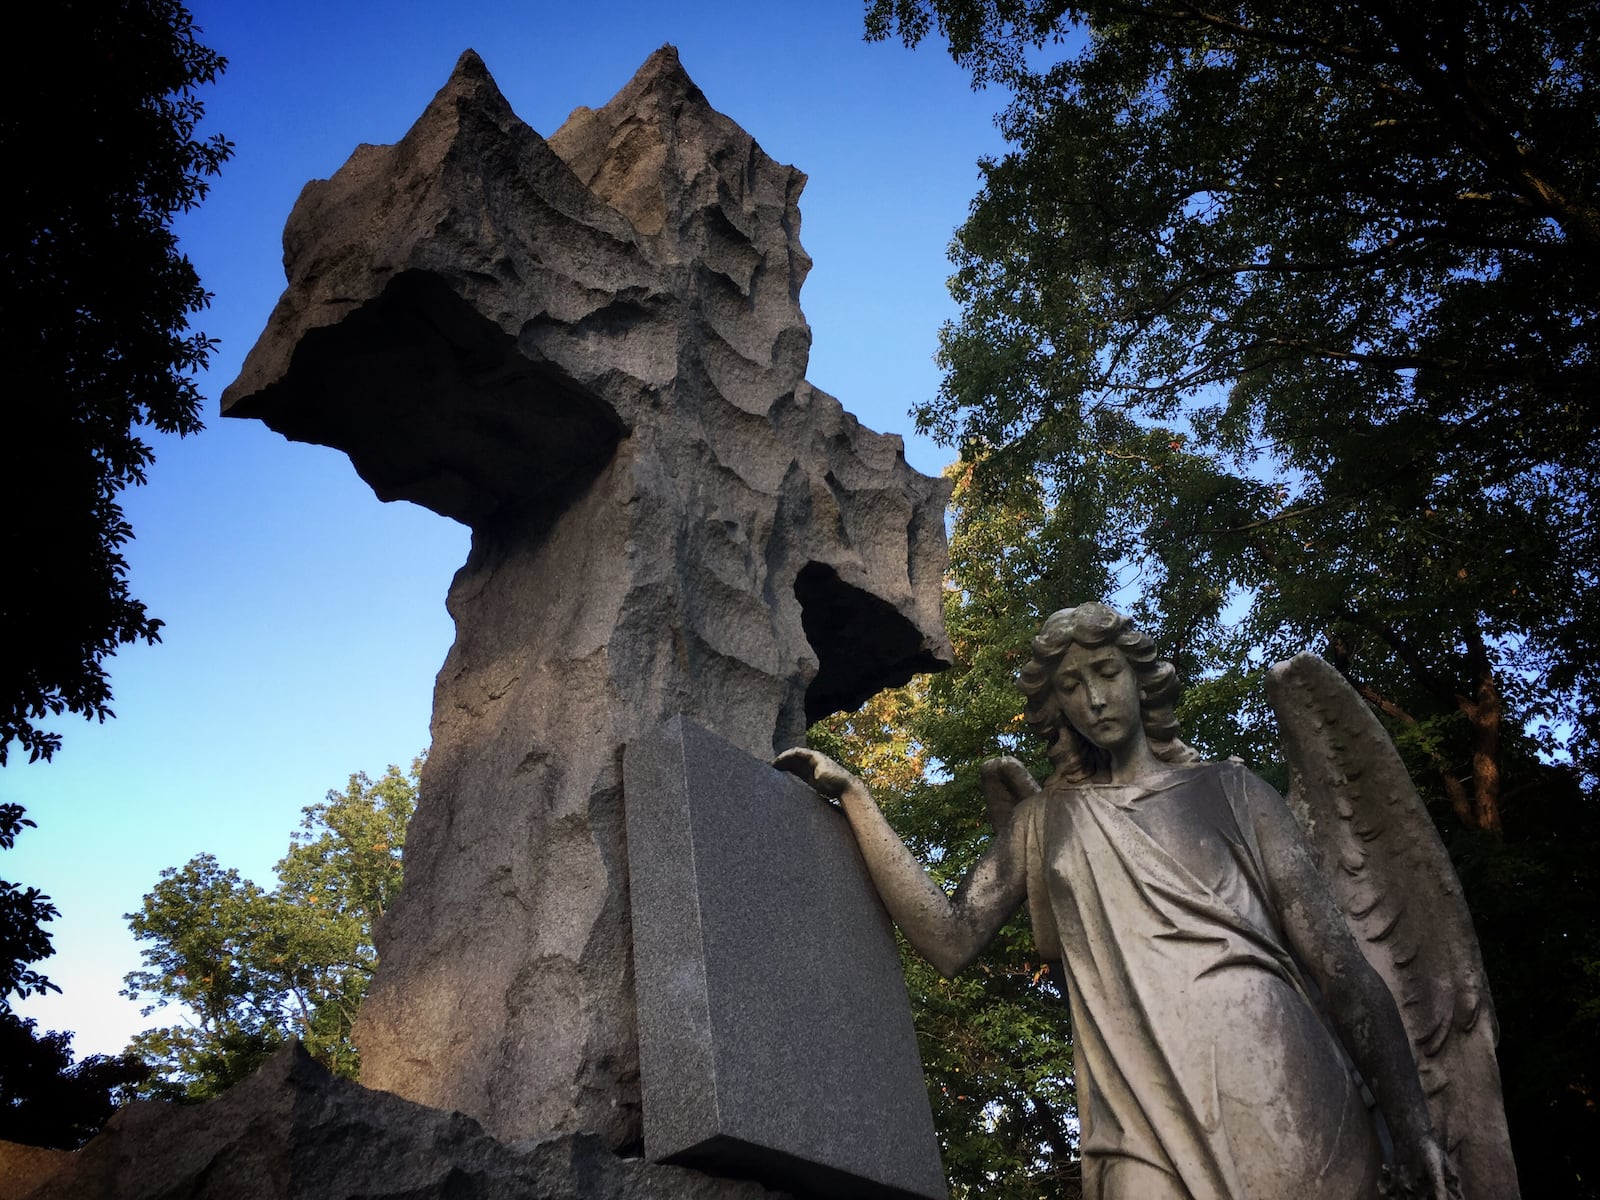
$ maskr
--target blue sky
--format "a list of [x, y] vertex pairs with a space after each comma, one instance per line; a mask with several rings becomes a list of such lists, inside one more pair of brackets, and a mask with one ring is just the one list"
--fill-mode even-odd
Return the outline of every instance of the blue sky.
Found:
[[936, 473], [950, 453], [910, 435], [909, 407], [937, 390], [936, 328], [955, 311], [946, 291], [946, 248], [978, 185], [977, 159], [1002, 149], [991, 118], [1002, 97], [973, 91], [941, 47], [863, 43], [860, 1], [640, 3], [437, 3], [203, 1], [191, 4], [206, 43], [229, 57], [228, 73], [206, 94], [208, 131], [222, 131], [238, 148], [202, 207], [179, 221], [179, 236], [216, 300], [195, 324], [222, 342], [203, 381], [207, 430], [186, 440], [160, 439], [149, 484], [124, 496], [137, 537], [128, 550], [133, 590], [166, 624], [162, 645], [126, 649], [112, 664], [117, 719], [102, 725], [64, 722], [65, 747], [51, 765], [16, 764], [0, 772], [0, 798], [23, 803], [37, 823], [0, 862], [0, 875], [48, 891], [63, 913], [51, 926], [58, 954], [41, 965], [64, 991], [19, 1005], [48, 1028], [73, 1030], [78, 1053], [116, 1052], [144, 1021], [117, 989], [139, 957], [124, 920], [164, 869], [207, 851], [266, 887], [303, 808], [360, 769], [374, 775], [426, 748], [433, 679], [454, 634], [443, 603], [448, 580], [467, 555], [467, 530], [414, 505], [379, 503], [338, 452], [288, 442], [254, 422], [220, 419], [216, 404], [282, 289], [280, 229], [303, 183], [333, 173], [359, 142], [394, 142], [421, 112], [465, 47], [477, 49], [521, 118], [548, 135], [576, 105], [603, 105], [656, 47], [670, 41], [713, 105], [749, 130], [769, 154], [808, 173], [801, 238], [816, 263], [801, 297], [814, 337], [809, 377], [872, 428], [905, 434], [912, 465]]

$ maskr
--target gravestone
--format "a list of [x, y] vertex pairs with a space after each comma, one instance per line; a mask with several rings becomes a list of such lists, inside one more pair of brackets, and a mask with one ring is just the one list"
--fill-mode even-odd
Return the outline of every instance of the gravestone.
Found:
[[584, 1130], [622, 1148], [640, 1140], [639, 1073], [627, 867], [625, 745], [681, 714], [757, 759], [800, 741], [807, 723], [949, 661], [941, 621], [945, 485], [908, 468], [899, 439], [870, 432], [804, 378], [811, 336], [797, 298], [810, 263], [798, 239], [801, 174], [768, 158], [745, 131], [712, 108], [666, 47], [603, 109], [578, 109], [548, 142], [518, 119], [471, 51], [406, 136], [394, 146], [361, 146], [332, 179], [307, 184], [284, 230], [287, 288], [222, 404], [227, 415], [258, 418], [290, 438], [339, 447], [383, 500], [408, 499], [472, 526], [472, 551], [448, 592], [458, 636], [437, 679], [431, 748], [407, 845], [405, 888], [377, 931], [381, 963], [356, 1027], [364, 1084], [477, 1118], [499, 1139]]
[[943, 1198], [947, 1195], [893, 931], [843, 813], [803, 784], [679, 717], [628, 744], [624, 769], [640, 1038], [645, 1156], [826, 1196]]

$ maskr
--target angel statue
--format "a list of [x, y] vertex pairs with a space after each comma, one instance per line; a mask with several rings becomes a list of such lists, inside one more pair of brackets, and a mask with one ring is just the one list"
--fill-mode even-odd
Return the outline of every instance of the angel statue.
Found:
[[1354, 1200], [1382, 1196], [1501, 1200], [1518, 1195], [1500, 1105], [1493, 1012], [1458, 881], [1389, 740], [1359, 699], [1328, 665], [1308, 654], [1276, 668], [1268, 690], [1284, 727], [1294, 781], [1289, 803], [1237, 762], [1206, 763], [1178, 736], [1175, 671], [1127, 618], [1096, 602], [1050, 615], [1019, 678], [1029, 724], [1047, 739], [1054, 771], [1041, 788], [1016, 758], [991, 759], [981, 769], [996, 833], [953, 897], [934, 884], [884, 820], [862, 782], [819, 752], [794, 748], [775, 761], [842, 805], [883, 903], [910, 943], [948, 978], [971, 963], [1010, 915], [1026, 902], [1041, 956], [1064, 961], [1074, 1042], [1084, 1193], [1088, 1200]]

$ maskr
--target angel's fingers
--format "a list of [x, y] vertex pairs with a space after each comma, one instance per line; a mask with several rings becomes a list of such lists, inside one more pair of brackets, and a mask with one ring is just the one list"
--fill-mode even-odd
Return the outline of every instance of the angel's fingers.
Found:
[[795, 748], [781, 753], [773, 763], [775, 768], [788, 771], [807, 783], [813, 790], [826, 797], [839, 798], [855, 778], [844, 768], [825, 755], [809, 749]]
[[792, 774], [808, 782], [815, 778], [819, 770], [819, 756], [816, 752], [803, 748], [792, 748], [782, 752], [774, 758], [771, 765], [776, 769]]
[[986, 791], [1003, 787], [1014, 803], [1040, 790], [1038, 784], [1024, 765], [1014, 757], [1006, 756], [988, 760], [982, 764], [980, 771]]

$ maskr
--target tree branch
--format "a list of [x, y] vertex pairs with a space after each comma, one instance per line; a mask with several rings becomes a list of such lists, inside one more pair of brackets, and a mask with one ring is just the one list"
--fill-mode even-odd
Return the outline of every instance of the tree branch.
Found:
[[1262, 44], [1303, 53], [1312, 52], [1311, 57], [1324, 65], [1353, 62], [1368, 66], [1391, 61], [1391, 56], [1307, 34], [1292, 34], [1245, 25], [1216, 13], [1206, 11], [1190, 5], [1180, 5], [1170, 8], [1159, 8], [1146, 5], [1122, 3], [1109, 5], [1110, 10], [1121, 15], [1142, 17], [1159, 22], [1198, 24]]
[[1404, 67], [1431, 108], [1458, 131], [1462, 140], [1491, 172], [1559, 224], [1564, 232], [1590, 253], [1600, 248], [1600, 213], [1591, 206], [1579, 203], [1540, 169], [1535, 154], [1516, 138], [1506, 120], [1476, 92], [1468, 64], [1457, 56], [1445, 65], [1431, 52], [1435, 41], [1428, 30], [1398, 6], [1374, 6], [1376, 18], [1394, 43], [1397, 62]]
[[1461, 698], [1459, 692], [1424, 663], [1409, 640], [1386, 621], [1346, 604], [1340, 606], [1338, 615], [1352, 623], [1375, 632], [1392, 650], [1436, 701], [1445, 707], [1459, 707]]

